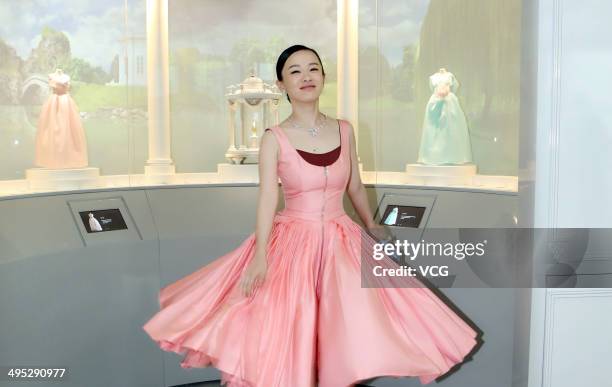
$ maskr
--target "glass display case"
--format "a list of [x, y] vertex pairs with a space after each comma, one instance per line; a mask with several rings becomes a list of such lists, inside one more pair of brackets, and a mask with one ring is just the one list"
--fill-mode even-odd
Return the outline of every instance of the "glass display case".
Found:
[[[396, 181], [408, 184], [466, 186], [516, 190], [518, 169], [521, 38], [521, 0], [495, 0], [483, 2], [394, 0], [375, 1], [359, 0], [359, 157], [372, 179], [380, 183]], [[451, 75], [453, 82], [443, 82], [444, 74]]]
[[[142, 173], [147, 154], [147, 123], [146, 2], [142, 0], [111, 0], [107, 2], [81, 2], [78, 7], [69, 4], [42, 2], [0, 2], [0, 47], [0, 125], [0, 196], [36, 192], [130, 185], [130, 176]], [[64, 73], [64, 78], [60, 83], [54, 73]]]
[[[173, 0], [169, 2], [169, 35], [171, 102], [172, 154], [178, 173], [216, 173], [226, 178], [253, 182], [258, 178], [256, 165], [241, 165], [235, 168], [226, 156], [232, 131], [247, 133], [251, 131], [253, 118], [246, 118], [246, 112], [237, 112], [228, 123], [228, 104], [226, 95], [229, 87], [242, 83], [253, 73], [266, 85], [275, 86], [276, 76], [275, 67], [277, 58], [284, 49], [293, 44], [303, 44], [316, 48], [321, 56], [326, 74], [326, 81], [319, 107], [325, 114], [336, 116], [337, 32], [336, 0], [298, 0], [289, 2], [278, 0], [256, 2], [228, 1]], [[290, 103], [282, 97], [275, 113], [282, 122], [290, 112]], [[261, 114], [256, 125], [263, 125]], [[266, 128], [257, 127], [258, 132]]]
[[[0, 3], [0, 14], [8, 17], [0, 26], [0, 178], [0, 196], [56, 191], [167, 184], [257, 183], [257, 143], [264, 128], [287, 118], [291, 105], [275, 91], [275, 61], [282, 50], [292, 44], [304, 44], [318, 50], [326, 72], [326, 84], [318, 107], [327, 115], [350, 119], [356, 130], [360, 166], [364, 183], [467, 188], [517, 191], [519, 113], [521, 1], [458, 2], [410, 0], [326, 0], [285, 2], [278, 0], [256, 2], [197, 0], [112, 0], [108, 2], [84, 2], [70, 13], [57, 6], [25, 2], [16, 7], [7, 2]], [[256, 112], [245, 102], [236, 111], [234, 92], [252, 78], [262, 89], [263, 107]], [[59, 100], [70, 101], [68, 110], [50, 116], [51, 105]], [[339, 92], [342, 80], [353, 78], [358, 93]], [[55, 164], [36, 162], [50, 152], [64, 159]], [[51, 77], [59, 71], [67, 76], [67, 83], [59, 87]], [[66, 161], [81, 156], [80, 163]], [[349, 41], [359, 43], [347, 48]]]

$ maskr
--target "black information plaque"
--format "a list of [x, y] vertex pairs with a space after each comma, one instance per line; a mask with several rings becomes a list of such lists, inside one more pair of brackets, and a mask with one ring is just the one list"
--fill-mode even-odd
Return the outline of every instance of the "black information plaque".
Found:
[[119, 209], [106, 209], [102, 210], [79, 211], [79, 214], [84, 226], [88, 233], [93, 233], [118, 230], [128, 229], [125, 221]]
[[400, 227], [407, 227], [418, 228], [425, 212], [425, 207], [397, 205], [387, 205], [383, 214], [380, 220], [380, 224], [384, 225]]

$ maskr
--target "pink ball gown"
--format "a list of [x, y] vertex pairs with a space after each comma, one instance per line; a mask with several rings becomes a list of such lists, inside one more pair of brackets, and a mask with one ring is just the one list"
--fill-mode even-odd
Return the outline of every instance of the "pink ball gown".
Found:
[[[278, 171], [285, 198], [285, 209], [275, 214], [267, 248], [268, 271], [264, 282], [249, 298], [241, 295], [239, 285], [241, 274], [254, 255], [256, 238], [254, 232], [238, 247], [192, 273], [162, 288], [159, 295], [160, 310], [142, 328], [162, 349], [183, 355], [182, 368], [214, 366], [221, 371], [222, 383], [232, 387], [313, 387], [346, 387], [377, 376], [416, 376], [426, 385], [464, 359], [477, 343], [475, 331], [427, 288], [361, 287], [361, 261], [370, 262], [361, 250], [371, 248], [375, 241], [344, 212], [342, 200], [350, 175], [349, 124], [340, 120], [341, 153], [334, 163], [326, 167], [309, 164], [290, 143], [283, 130], [278, 126], [270, 128], [279, 143]], [[393, 260], [385, 256], [383, 266], [398, 266]]]
[[53, 92], [42, 107], [35, 142], [35, 166], [57, 169], [66, 168], [75, 168], [88, 167], [88, 158], [86, 138], [79, 114], [78, 108], [68, 92], [70, 77], [59, 70], [49, 75], [49, 84], [52, 88]]

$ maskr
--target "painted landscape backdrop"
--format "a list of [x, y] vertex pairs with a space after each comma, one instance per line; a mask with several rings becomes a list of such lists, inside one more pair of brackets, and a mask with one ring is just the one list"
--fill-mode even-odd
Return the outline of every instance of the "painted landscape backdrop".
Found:
[[[520, 0], [359, 0], [359, 155], [365, 170], [400, 171], [417, 159], [425, 106], [431, 94], [427, 78], [442, 66], [454, 73], [460, 84], [457, 94], [468, 121], [474, 157], [481, 174], [517, 175], [519, 109], [521, 17]], [[103, 174], [142, 173], [147, 158], [146, 15], [145, 0], [99, 2], [76, 0], [65, 8], [59, 0], [44, 1], [0, 2], [0, 179], [22, 179], [26, 168], [33, 167], [35, 135], [40, 108], [48, 96], [47, 75], [60, 67], [73, 78], [71, 94], [80, 110], [88, 140], [90, 165], [101, 168]], [[173, 0], [169, 2], [169, 16], [172, 153], [178, 172], [215, 172], [228, 146], [228, 115], [224, 95], [228, 86], [242, 82], [252, 70], [268, 84], [275, 80], [274, 64], [282, 49], [299, 42], [319, 50], [327, 75], [320, 108], [331, 116], [336, 114], [337, 14], [336, 0], [257, 1]], [[289, 104], [284, 100], [281, 106], [281, 120], [289, 113]]]

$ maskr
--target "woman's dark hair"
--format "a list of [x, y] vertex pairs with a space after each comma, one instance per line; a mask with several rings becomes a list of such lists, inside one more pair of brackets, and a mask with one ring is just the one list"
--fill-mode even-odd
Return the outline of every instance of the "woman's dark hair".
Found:
[[[309, 47], [302, 45], [294, 45], [289, 47], [282, 52], [278, 58], [276, 65], [276, 74], [279, 81], [283, 81], [282, 74], [282, 70], [288, 58], [294, 53], [299, 51], [306, 50], [313, 52], [321, 65], [321, 70], [324, 77], [325, 73], [319, 54], [313, 49]], [[288, 102], [291, 102], [289, 96], [287, 95]]]

